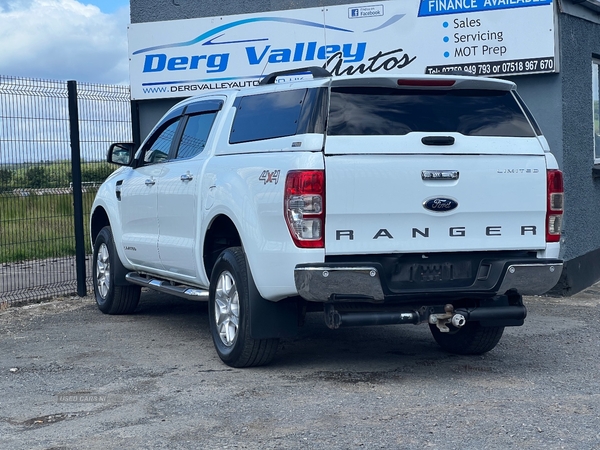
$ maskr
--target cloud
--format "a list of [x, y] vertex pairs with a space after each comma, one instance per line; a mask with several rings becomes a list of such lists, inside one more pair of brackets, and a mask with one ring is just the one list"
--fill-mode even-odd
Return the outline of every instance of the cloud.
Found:
[[129, 8], [123, 8], [112, 14], [103, 14], [97, 6], [85, 5], [75, 0], [0, 0], [0, 75], [62, 80], [71, 79], [83, 82], [114, 84], [128, 84], [127, 24], [129, 23]]

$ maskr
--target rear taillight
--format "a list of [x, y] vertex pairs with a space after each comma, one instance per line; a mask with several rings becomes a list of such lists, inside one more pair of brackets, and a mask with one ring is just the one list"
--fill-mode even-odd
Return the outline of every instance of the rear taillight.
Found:
[[563, 175], [560, 170], [547, 170], [547, 203], [546, 226], [546, 242], [559, 242], [560, 238], [564, 205], [564, 194]]
[[302, 248], [324, 248], [325, 196], [325, 183], [324, 170], [300, 170], [288, 172], [285, 185], [284, 206], [284, 215], [292, 238], [296, 246]]

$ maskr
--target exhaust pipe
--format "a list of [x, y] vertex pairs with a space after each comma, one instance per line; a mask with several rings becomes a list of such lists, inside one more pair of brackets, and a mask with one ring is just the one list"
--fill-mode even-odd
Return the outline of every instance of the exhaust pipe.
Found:
[[513, 320], [521, 321], [525, 319], [527, 315], [526, 307], [522, 305], [511, 305], [513, 306], [482, 307], [470, 309], [471, 308], [459, 308], [455, 310], [455, 314], [461, 314], [468, 321], [476, 321]]
[[452, 316], [452, 320], [451, 321], [452, 325], [456, 327], [456, 328], [460, 328], [466, 324], [466, 318], [461, 314], [457, 313]]
[[366, 326], [388, 325], [409, 324], [417, 324], [421, 322], [421, 318], [418, 312], [414, 311], [403, 312], [393, 311], [349, 312], [336, 310], [333, 305], [325, 305], [325, 322], [329, 329], [337, 329], [341, 327]]
[[430, 314], [424, 317], [416, 311], [337, 311], [333, 304], [325, 304], [325, 322], [329, 329], [336, 329], [343, 327], [370, 326], [384, 325], [417, 324], [426, 321], [436, 326], [443, 332], [449, 332], [447, 325], [450, 324], [457, 328], [461, 328], [468, 322], [488, 322], [487, 326], [508, 326], [514, 326], [523, 321], [527, 315], [527, 311], [524, 305], [499, 306], [494, 307], [460, 308], [455, 309], [450, 303], [444, 307], [445, 312], [441, 314]]

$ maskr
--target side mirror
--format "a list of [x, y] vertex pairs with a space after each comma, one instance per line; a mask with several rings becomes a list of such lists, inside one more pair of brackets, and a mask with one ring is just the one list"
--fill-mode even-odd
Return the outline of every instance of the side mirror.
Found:
[[118, 165], [129, 166], [132, 162], [134, 158], [135, 152], [135, 143], [113, 143], [109, 148], [107, 155], [107, 161]]

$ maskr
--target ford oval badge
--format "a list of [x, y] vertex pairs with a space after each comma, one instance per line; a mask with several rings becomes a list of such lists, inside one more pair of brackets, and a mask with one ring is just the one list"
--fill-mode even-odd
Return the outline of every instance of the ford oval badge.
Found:
[[427, 200], [423, 203], [423, 207], [428, 210], [435, 212], [445, 212], [453, 210], [458, 207], [458, 203], [456, 200], [449, 198], [438, 197]]

